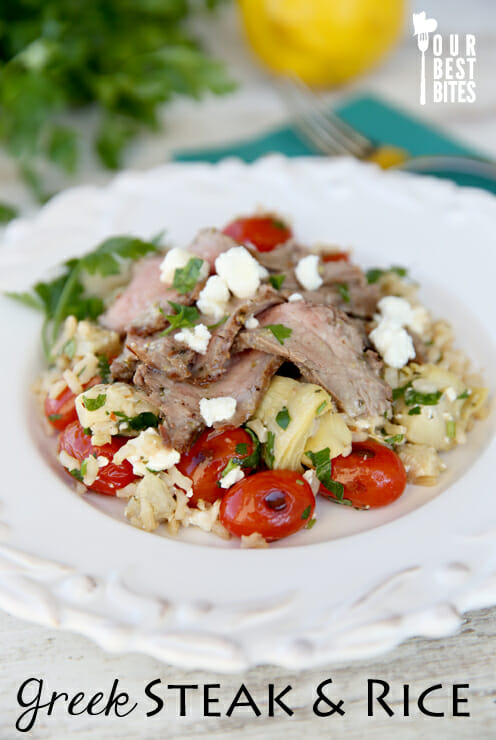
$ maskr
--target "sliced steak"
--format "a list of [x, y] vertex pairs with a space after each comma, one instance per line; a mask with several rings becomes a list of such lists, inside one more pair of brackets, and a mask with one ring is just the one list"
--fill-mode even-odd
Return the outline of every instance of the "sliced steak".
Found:
[[191, 376], [191, 368], [198, 354], [186, 345], [175, 341], [173, 335], [169, 334], [164, 336], [159, 332], [153, 335], [145, 336], [130, 332], [126, 339], [126, 347], [140, 362], [153, 367], [167, 374], [173, 380], [185, 380]]
[[226, 422], [219, 422], [214, 425], [216, 429], [241, 426], [254, 412], [267, 388], [273, 375], [281, 364], [281, 359], [276, 356], [256, 351], [247, 351], [236, 355], [230, 360], [228, 369], [220, 380], [203, 386], [194, 385], [187, 382], [175, 382], [164, 373], [144, 365], [139, 365], [134, 377], [134, 384], [143, 390], [161, 411], [165, 420], [162, 425], [161, 432], [165, 440], [180, 452], [187, 450], [195, 438], [206, 426], [199, 410], [200, 399], [227, 396], [235, 398], [237, 402], [236, 410], [234, 416]]
[[289, 273], [299, 260], [310, 253], [308, 249], [297, 245], [294, 241], [290, 240], [282, 245], [268, 252], [259, 252], [254, 246], [246, 245], [251, 253], [265, 268], [274, 273]]
[[215, 268], [215, 261], [218, 256], [229, 249], [239, 245], [234, 240], [217, 229], [213, 228], [206, 228], [199, 231], [192, 243], [187, 248], [187, 250], [197, 255], [208, 262], [212, 272]]
[[[341, 291], [338, 285], [324, 285], [319, 289], [312, 291], [298, 290], [306, 302], [315, 305], [327, 305], [336, 306], [346, 313], [362, 319], [371, 319], [376, 312], [377, 308], [377, 304], [381, 297], [381, 293], [376, 285], [361, 285], [346, 283], [346, 292]], [[286, 289], [283, 294], [288, 297], [292, 291]]]
[[135, 354], [130, 351], [127, 347], [124, 347], [123, 352], [115, 358], [111, 364], [111, 372], [113, 380], [131, 383], [138, 364], [138, 360]]
[[[364, 339], [362, 334], [352, 323], [343, 312], [331, 306], [316, 306], [301, 301], [276, 306], [259, 315], [260, 328], [241, 332], [236, 343], [237, 348], [244, 349], [249, 347], [277, 355], [294, 363], [300, 370], [304, 378], [325, 388], [336, 400], [340, 408], [352, 417], [381, 415], [390, 407], [391, 389], [376, 373], [375, 360], [369, 364], [368, 356], [364, 351]], [[280, 343], [271, 331], [264, 326], [280, 324], [291, 329], [291, 335]]]
[[212, 337], [205, 355], [199, 355], [193, 371], [193, 375], [196, 382], [214, 381], [224, 373], [226, 364], [229, 359], [233, 342], [249, 316], [254, 316], [270, 307], [283, 302], [282, 296], [271, 285], [263, 284], [252, 298], [246, 299], [232, 299], [228, 307], [229, 318], [212, 332]]

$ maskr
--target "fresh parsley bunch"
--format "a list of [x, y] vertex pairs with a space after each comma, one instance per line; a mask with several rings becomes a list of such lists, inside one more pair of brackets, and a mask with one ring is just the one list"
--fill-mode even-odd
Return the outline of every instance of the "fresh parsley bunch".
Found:
[[24, 177], [41, 200], [44, 196], [43, 185], [34, 164], [35, 158], [46, 158], [70, 173], [76, 169], [78, 157], [77, 131], [63, 123], [62, 116], [69, 110], [94, 104], [99, 113], [99, 123], [95, 141], [96, 152], [105, 167], [119, 168], [123, 149], [142, 127], [156, 129], [160, 126], [159, 107], [177, 94], [198, 97], [206, 91], [225, 93], [233, 87], [222, 64], [206, 55], [188, 31], [186, 23], [191, 16], [206, 8], [211, 9], [223, 0], [17, 0], [0, 3], [0, 139], [11, 154], [18, 159]]

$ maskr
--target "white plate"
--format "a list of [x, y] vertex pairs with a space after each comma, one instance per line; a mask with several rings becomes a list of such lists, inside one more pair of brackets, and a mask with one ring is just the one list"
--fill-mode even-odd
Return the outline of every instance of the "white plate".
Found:
[[[84, 633], [109, 650], [143, 652], [179, 666], [234, 671], [264, 662], [296, 668], [374, 655], [413, 635], [442, 636], [457, 630], [463, 610], [496, 604], [496, 500], [494, 488], [494, 415], [476, 425], [467, 445], [445, 456], [449, 469], [436, 489], [410, 487], [396, 504], [373, 512], [359, 512], [320, 501], [316, 526], [266, 550], [243, 550], [190, 528], [176, 539], [142, 532], [125, 523], [122, 502], [94, 495], [79, 498], [60, 475], [37, 421], [29, 386], [42, 366], [39, 345], [40, 319], [34, 312], [1, 298], [3, 377], [1, 390], [2, 540], [0, 547], [0, 606], [24, 618]], [[267, 158], [249, 166], [233, 160], [218, 165], [170, 164], [145, 173], [126, 172], [105, 188], [79, 187], [60, 194], [33, 219], [11, 223], [0, 252], [0, 290], [24, 289], [68, 256], [82, 253], [110, 234], [130, 232], [147, 238], [166, 227], [169, 241], [183, 246], [204, 225], [222, 225], [234, 215], [262, 206], [290, 217], [297, 236], [304, 242], [326, 241], [354, 249], [357, 262], [365, 266], [399, 264], [409, 266], [434, 314], [450, 318], [460, 342], [494, 385], [494, 236], [496, 225], [496, 199], [481, 191], [463, 190], [447, 182], [380, 170], [351, 160]]]

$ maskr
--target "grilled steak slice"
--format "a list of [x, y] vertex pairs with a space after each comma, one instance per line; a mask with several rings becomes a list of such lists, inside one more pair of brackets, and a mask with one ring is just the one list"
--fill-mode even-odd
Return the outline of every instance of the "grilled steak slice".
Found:
[[297, 245], [291, 240], [278, 247], [268, 252], [260, 252], [254, 247], [247, 245], [247, 247], [252, 254], [265, 268], [274, 273], [281, 273], [288, 274], [294, 267], [300, 259], [310, 253], [308, 249]]
[[130, 332], [126, 339], [126, 347], [138, 360], [167, 374], [173, 380], [183, 380], [191, 377], [191, 368], [197, 355], [193, 350], [182, 343], [175, 342], [173, 334], [161, 336], [161, 332], [147, 336], [143, 336]]
[[130, 351], [127, 347], [124, 347], [123, 352], [115, 358], [111, 364], [111, 372], [113, 380], [116, 380], [131, 383], [138, 364], [138, 360], [135, 354]]
[[[377, 285], [365, 285], [349, 283], [340, 283], [345, 287], [340, 289], [340, 285], [333, 284], [325, 285], [318, 289], [313, 291], [298, 290], [306, 302], [316, 305], [327, 305], [336, 306], [347, 314], [365, 319], [371, 319], [376, 312], [377, 308], [377, 304], [381, 297], [380, 291]], [[282, 293], [287, 296], [292, 292], [287, 290]]]
[[242, 328], [247, 317], [259, 314], [271, 306], [284, 302], [282, 296], [269, 285], [263, 284], [251, 299], [232, 299], [228, 308], [229, 319], [212, 331], [212, 337], [205, 355], [199, 355], [192, 372], [196, 382], [214, 381], [224, 373], [226, 364], [231, 354], [232, 345], [238, 333]]
[[[376, 373], [375, 361], [370, 362], [368, 356], [364, 351], [364, 341], [362, 333], [356, 328], [343, 312], [331, 306], [313, 306], [301, 301], [279, 305], [269, 309], [259, 316], [260, 328], [241, 332], [236, 343], [236, 348], [243, 349], [250, 347], [275, 354], [294, 363], [308, 381], [321, 385], [335, 398], [339, 406], [351, 417], [382, 415], [390, 407], [391, 389]], [[291, 330], [291, 335], [280, 342], [267, 326], [280, 324]]]
[[231, 358], [227, 371], [219, 381], [202, 386], [194, 385], [187, 382], [175, 382], [164, 373], [143, 364], [139, 365], [134, 377], [134, 384], [143, 390], [161, 411], [165, 419], [160, 430], [165, 440], [180, 452], [187, 450], [195, 438], [206, 426], [199, 410], [200, 399], [227, 396], [235, 398], [237, 402], [235, 414], [230, 420], [214, 424], [216, 429], [240, 426], [249, 419], [258, 405], [281, 361], [280, 357], [256, 351], [246, 351]]
[[206, 228], [199, 231], [192, 243], [187, 247], [188, 251], [195, 254], [209, 263], [211, 270], [214, 270], [216, 258], [222, 253], [233, 247], [238, 246], [237, 242], [217, 229], [213, 228]]

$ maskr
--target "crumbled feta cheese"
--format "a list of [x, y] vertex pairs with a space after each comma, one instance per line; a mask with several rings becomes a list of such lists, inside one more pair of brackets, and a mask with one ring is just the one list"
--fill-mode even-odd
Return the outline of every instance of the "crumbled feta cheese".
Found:
[[413, 319], [413, 310], [408, 301], [403, 298], [395, 296], [384, 296], [378, 303], [378, 308], [381, 314], [380, 319], [401, 326], [406, 326]]
[[257, 269], [260, 280], [263, 280], [268, 278], [270, 273], [269, 272], [266, 268], [257, 261]]
[[386, 320], [381, 320], [378, 325], [370, 334], [370, 338], [387, 365], [398, 369], [403, 367], [411, 359], [415, 358], [415, 351], [412, 338], [404, 328]]
[[126, 459], [132, 464], [134, 474], [143, 476], [150, 471], [155, 472], [167, 469], [175, 465], [180, 459], [180, 453], [171, 448], [166, 447], [160, 434], [154, 428], [148, 428], [140, 433], [138, 437], [130, 439], [125, 445], [118, 450], [113, 459], [114, 463], [119, 464]]
[[219, 255], [215, 261], [216, 272], [225, 282], [230, 290], [236, 297], [243, 298], [248, 298], [253, 296], [259, 287], [260, 283], [260, 278], [259, 263], [252, 256], [246, 248], [242, 246], [236, 246]]
[[[198, 256], [182, 248], [172, 248], [166, 254], [160, 266], [160, 281], [168, 285], [172, 285], [173, 283], [176, 270], [185, 267], [191, 259], [198, 258]], [[207, 262], [203, 259], [199, 275], [199, 280], [203, 280], [208, 276], [209, 268]]]
[[307, 290], [314, 290], [319, 288], [324, 281], [319, 273], [319, 256], [317, 255], [311, 254], [300, 259], [295, 269], [295, 275], [300, 284]]
[[258, 327], [259, 326], [259, 322], [254, 316], [250, 316], [245, 322], [245, 328], [250, 329], [254, 329]]
[[210, 399], [204, 398], [200, 399], [200, 412], [207, 426], [211, 426], [215, 423], [221, 421], [226, 421], [232, 418], [236, 409], [236, 400], [231, 397], [227, 396], [225, 397], [218, 397]]
[[243, 479], [245, 476], [240, 466], [236, 465], [227, 474], [220, 479], [220, 487], [223, 489], [228, 489], [236, 483]]
[[299, 301], [304, 300], [302, 295], [299, 293], [295, 292], [288, 297], [288, 302], [295, 302]]
[[220, 320], [226, 314], [227, 306], [230, 296], [229, 290], [225, 281], [217, 275], [213, 275], [208, 279], [204, 288], [200, 293], [199, 298], [197, 302], [197, 306], [200, 311], [207, 316], [211, 316], [214, 320]]
[[411, 320], [406, 324], [410, 329], [420, 336], [423, 336], [427, 331], [431, 323], [430, 315], [425, 307], [421, 306], [413, 308]]
[[307, 469], [303, 475], [303, 477], [309, 484], [311, 488], [314, 495], [318, 493], [320, 486], [320, 482], [318, 478], [314, 469]]
[[456, 400], [457, 398], [457, 391], [452, 387], [447, 387], [444, 392], [446, 396], [447, 399], [452, 402]]
[[174, 336], [176, 341], [185, 343], [189, 347], [199, 354], [206, 354], [211, 336], [211, 334], [206, 325], [200, 323], [193, 328], [184, 328]]

